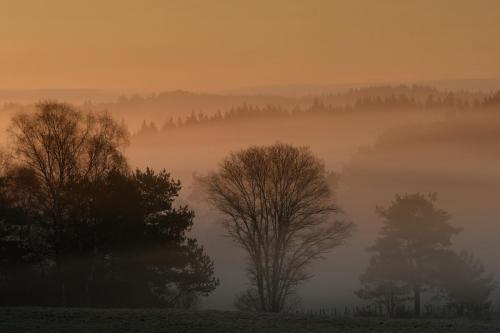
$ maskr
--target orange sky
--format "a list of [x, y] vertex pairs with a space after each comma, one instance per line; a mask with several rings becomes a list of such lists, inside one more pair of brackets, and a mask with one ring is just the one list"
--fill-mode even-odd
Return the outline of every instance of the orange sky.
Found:
[[47, 88], [100, 88], [143, 91], [176, 89], [213, 90], [259, 85], [305, 83], [325, 84], [405, 81], [464, 78], [500, 78], [500, 1], [494, 0], [198, 0], [0, 0], [0, 89]]

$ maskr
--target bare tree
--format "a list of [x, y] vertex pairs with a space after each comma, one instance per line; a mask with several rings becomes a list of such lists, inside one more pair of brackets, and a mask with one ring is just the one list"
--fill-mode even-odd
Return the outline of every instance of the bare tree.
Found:
[[250, 259], [249, 270], [251, 288], [242, 299], [246, 299], [246, 306], [258, 311], [280, 312], [284, 310], [290, 297], [300, 283], [311, 277], [309, 265], [335, 246], [339, 245], [351, 234], [352, 223], [330, 221], [329, 216], [337, 210], [332, 202], [326, 173], [323, 164], [306, 148], [297, 148], [283, 143], [267, 147], [254, 147], [234, 153], [223, 161], [218, 171], [207, 178], [208, 191], [210, 202], [227, 217], [224, 224], [228, 233], [247, 253]]
[[106, 113], [97, 114], [81, 112], [71, 105], [53, 102], [44, 102], [36, 105], [36, 111], [28, 113], [22, 113], [15, 116], [9, 129], [13, 143], [15, 156], [20, 165], [33, 171], [41, 187], [40, 196], [44, 198], [45, 210], [51, 219], [56, 231], [56, 239], [61, 233], [65, 221], [68, 217], [65, 206], [70, 189], [69, 185], [85, 180], [91, 181], [99, 179], [112, 170], [126, 168], [126, 163], [120, 149], [128, 142], [128, 135], [126, 129], [118, 124]]

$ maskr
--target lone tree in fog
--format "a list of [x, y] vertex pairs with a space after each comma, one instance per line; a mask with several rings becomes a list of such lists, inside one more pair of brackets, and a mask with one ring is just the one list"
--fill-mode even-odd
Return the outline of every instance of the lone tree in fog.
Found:
[[269, 147], [254, 147], [231, 154], [222, 163], [218, 171], [207, 178], [208, 193], [210, 202], [226, 216], [225, 225], [228, 233], [248, 254], [250, 261], [249, 267], [250, 289], [240, 297], [238, 306], [247, 310], [275, 312], [282, 311], [300, 283], [311, 277], [308, 267], [328, 251], [342, 243], [350, 234], [353, 225], [343, 222], [331, 222], [328, 217], [338, 209], [332, 203], [329, 185], [323, 164], [306, 148], [297, 148], [290, 145], [277, 144]]
[[375, 243], [368, 251], [375, 252], [366, 271], [360, 279], [364, 286], [357, 294], [363, 299], [378, 300], [385, 305], [388, 315], [393, 315], [398, 304], [405, 300], [405, 289], [411, 292], [414, 305], [414, 314], [419, 317], [421, 310], [421, 296], [427, 287], [432, 287], [436, 278], [436, 267], [439, 266], [442, 255], [451, 245], [451, 237], [461, 231], [449, 224], [450, 214], [434, 205], [437, 199], [436, 193], [428, 196], [418, 193], [414, 194], [397, 195], [389, 207], [377, 207], [377, 213], [383, 220], [383, 226]]

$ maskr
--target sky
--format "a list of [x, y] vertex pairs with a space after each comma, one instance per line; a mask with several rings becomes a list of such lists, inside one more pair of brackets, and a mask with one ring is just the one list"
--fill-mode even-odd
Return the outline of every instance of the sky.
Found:
[[264, 85], [293, 84], [349, 84], [435, 80], [500, 78], [500, 42], [500, 0], [192, 0], [0, 0], [0, 89], [15, 89], [88, 88], [130, 90], [140, 92], [178, 89], [207, 91]]

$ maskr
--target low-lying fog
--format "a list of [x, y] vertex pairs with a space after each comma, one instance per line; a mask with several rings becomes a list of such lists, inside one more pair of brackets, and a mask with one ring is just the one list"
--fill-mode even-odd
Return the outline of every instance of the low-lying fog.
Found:
[[[135, 133], [126, 152], [132, 166], [167, 169], [185, 185], [179, 202], [188, 203], [197, 213], [193, 232], [216, 263], [216, 273], [221, 283], [217, 290], [203, 301], [203, 308], [232, 309], [235, 294], [245, 289], [245, 254], [225, 236], [217, 214], [199, 196], [191, 195], [193, 174], [204, 175], [215, 169], [220, 161], [232, 151], [255, 145], [265, 145], [281, 142], [308, 147], [323, 160], [327, 168], [338, 173], [340, 178], [336, 193], [337, 204], [342, 208], [344, 217], [354, 222], [357, 227], [355, 234], [344, 246], [337, 248], [314, 266], [314, 278], [304, 284], [300, 291], [303, 307], [308, 309], [329, 308], [360, 303], [353, 292], [359, 287], [359, 275], [365, 270], [369, 255], [365, 250], [374, 240], [381, 224], [375, 213], [376, 205], [388, 205], [396, 193], [438, 193], [438, 205], [452, 214], [451, 224], [464, 229], [454, 240], [454, 249], [467, 249], [481, 259], [487, 270], [500, 276], [500, 265], [496, 257], [500, 235], [500, 117], [499, 108], [483, 108], [469, 103], [467, 107], [447, 107], [431, 109], [422, 107], [379, 107], [332, 112], [298, 113], [294, 116], [256, 117], [251, 116], [219, 121], [208, 121], [162, 130], [136, 132], [142, 113], [134, 114], [130, 121]], [[155, 123], [159, 129], [170, 114], [159, 112], [141, 118]], [[11, 112], [2, 113], [0, 130], [4, 130]], [[127, 123], [127, 116], [116, 109], [112, 112]], [[210, 115], [217, 107], [211, 106]]]

